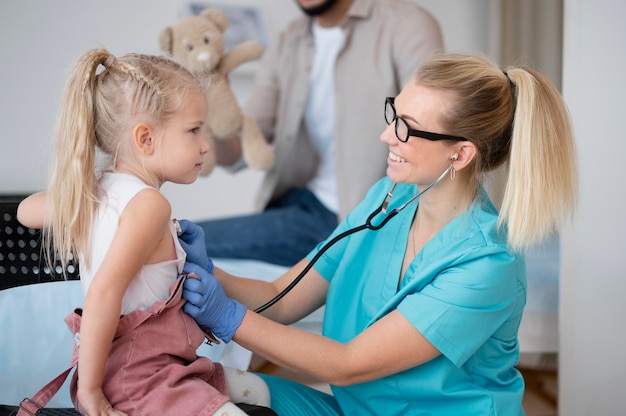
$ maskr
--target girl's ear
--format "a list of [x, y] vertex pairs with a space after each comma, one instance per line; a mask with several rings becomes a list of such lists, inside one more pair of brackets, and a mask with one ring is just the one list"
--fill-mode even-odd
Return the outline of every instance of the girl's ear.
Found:
[[133, 142], [135, 146], [139, 151], [145, 155], [152, 155], [154, 152], [154, 146], [153, 133], [151, 128], [148, 124], [144, 123], [139, 123], [134, 127], [133, 132]]

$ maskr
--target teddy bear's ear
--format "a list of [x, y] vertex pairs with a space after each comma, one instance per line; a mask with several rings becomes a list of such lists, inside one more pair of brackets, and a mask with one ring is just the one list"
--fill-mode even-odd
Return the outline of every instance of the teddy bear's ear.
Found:
[[173, 51], [173, 31], [171, 27], [167, 27], [162, 30], [159, 36], [159, 45], [161, 50], [172, 55]]
[[218, 27], [222, 33], [226, 30], [229, 24], [228, 19], [225, 13], [218, 9], [209, 8], [204, 10], [201, 14], [202, 17], [210, 21]]

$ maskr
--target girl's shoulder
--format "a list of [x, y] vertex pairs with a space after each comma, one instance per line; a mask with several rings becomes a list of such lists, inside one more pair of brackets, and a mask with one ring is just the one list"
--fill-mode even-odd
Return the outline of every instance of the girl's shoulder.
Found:
[[119, 213], [124, 212], [131, 203], [136, 211], [140, 214], [143, 210], [145, 215], [150, 215], [154, 213], [160, 216], [165, 212], [170, 213], [171, 209], [169, 201], [163, 196], [159, 190], [147, 184], [137, 177], [131, 174], [106, 172], [101, 178], [100, 183], [104, 196], [103, 200], [105, 209], [112, 209]]

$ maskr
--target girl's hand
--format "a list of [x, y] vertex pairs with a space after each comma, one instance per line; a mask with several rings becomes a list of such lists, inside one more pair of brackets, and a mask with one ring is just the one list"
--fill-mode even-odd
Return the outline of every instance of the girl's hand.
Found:
[[101, 389], [89, 391], [83, 391], [79, 389], [77, 394], [79, 403], [78, 410], [81, 415], [94, 416], [129, 416], [125, 413], [117, 410], [113, 408], [105, 396]]

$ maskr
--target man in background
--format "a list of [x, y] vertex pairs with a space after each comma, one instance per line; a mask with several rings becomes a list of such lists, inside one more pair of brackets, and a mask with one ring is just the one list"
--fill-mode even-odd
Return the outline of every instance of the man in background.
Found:
[[[413, 78], [420, 63], [436, 52], [443, 51], [442, 35], [437, 21], [426, 11], [415, 4], [404, 0], [296, 0], [305, 15], [290, 23], [264, 55], [245, 112], [256, 121], [269, 142], [273, 144], [276, 157], [275, 165], [265, 176], [256, 201], [257, 214], [197, 222], [204, 229], [208, 255], [213, 258], [235, 258], [254, 259], [285, 266], [293, 265], [330, 234], [341, 220], [365, 195], [366, 190], [385, 174], [388, 149], [377, 139], [385, 127], [383, 113], [385, 97], [394, 96]], [[240, 141], [235, 137], [229, 141], [216, 143], [218, 163], [224, 166], [242, 165]]]

